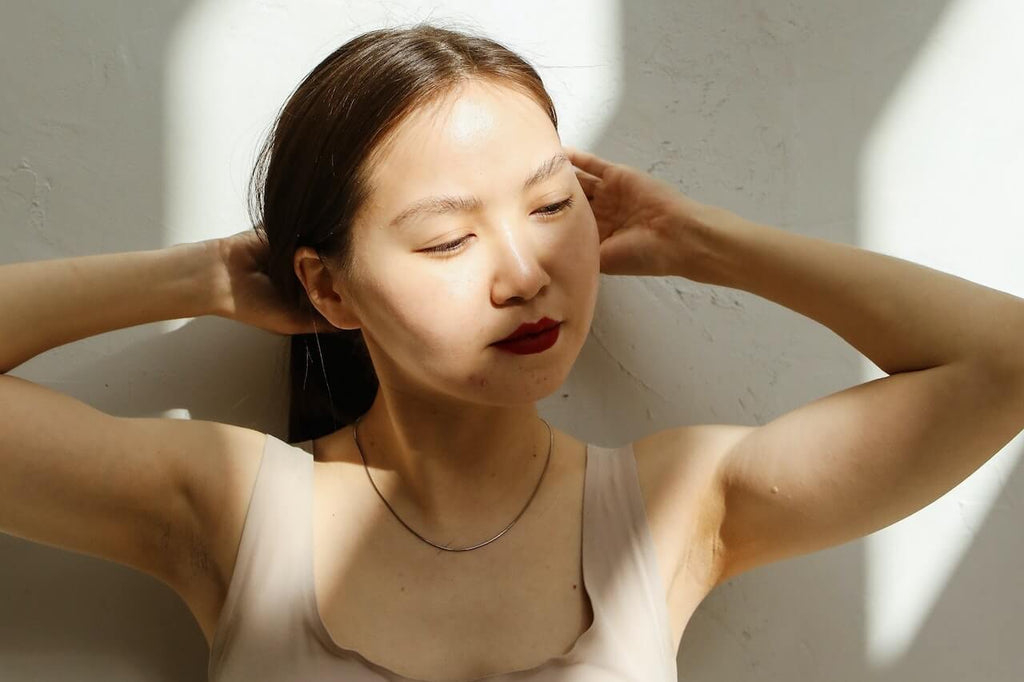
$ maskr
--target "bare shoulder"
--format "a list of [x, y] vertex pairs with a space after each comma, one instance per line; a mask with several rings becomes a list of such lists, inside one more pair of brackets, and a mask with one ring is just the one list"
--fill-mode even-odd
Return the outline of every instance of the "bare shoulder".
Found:
[[188, 540], [175, 583], [171, 586], [189, 607], [210, 645], [213, 637], [220, 611], [226, 598], [249, 505], [268, 436], [262, 432], [240, 427], [219, 425], [213, 434], [215, 439], [207, 441], [206, 447], [190, 458], [181, 475], [188, 502], [189, 515], [182, 533]]
[[725, 512], [720, 463], [733, 446], [755, 427], [725, 424], [702, 424], [673, 427], [653, 433], [634, 441], [633, 449], [650, 527], [670, 589], [693, 589], [710, 591], [715, 585], [722, 570], [719, 534]]
[[217, 432], [219, 442], [210, 442], [200, 456], [192, 457], [182, 474], [183, 485], [188, 497], [191, 513], [189, 534], [195, 539], [192, 552], [182, 576], [181, 590], [195, 589], [197, 581], [211, 582], [217, 589], [225, 591], [233, 571], [235, 557], [255, 482], [268, 436], [264, 433], [244, 428], [221, 425]]

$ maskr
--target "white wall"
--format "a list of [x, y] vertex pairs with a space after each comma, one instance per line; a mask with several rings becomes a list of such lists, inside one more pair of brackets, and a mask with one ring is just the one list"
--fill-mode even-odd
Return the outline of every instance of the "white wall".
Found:
[[[538, 65], [560, 108], [562, 140], [647, 170], [699, 199], [781, 227], [903, 257], [1023, 296], [1020, 238], [1024, 208], [1010, 198], [1024, 176], [1024, 102], [1020, 90], [1024, 53], [1012, 31], [1024, 18], [1015, 0], [822, 1], [604, 2], [428, 3], [213, 1], [79, 2], [47, 0], [5, 8], [0, 29], [0, 263], [148, 248], [232, 233], [246, 226], [243, 191], [257, 141], [279, 105], [306, 71], [341, 42], [366, 29], [425, 19], [457, 19], [501, 39]], [[1024, 553], [1019, 527], [1021, 491], [1020, 437], [966, 482], [921, 513], [861, 541], [751, 571], [719, 587], [698, 609], [680, 644], [680, 680], [1017, 680], [1023, 667], [1021, 565]], [[617, 444], [672, 425], [708, 422], [760, 424], [813, 399], [879, 375], [878, 370], [827, 328], [744, 292], [671, 279], [604, 278], [591, 337], [565, 387], [540, 405], [554, 424], [594, 443]], [[183, 603], [160, 582], [110, 563], [0, 535], [0, 679], [192, 680], [205, 676], [206, 644]], [[283, 434], [284, 339], [217, 319], [201, 318], [113, 332], [46, 353], [15, 371], [114, 414], [209, 418]]]

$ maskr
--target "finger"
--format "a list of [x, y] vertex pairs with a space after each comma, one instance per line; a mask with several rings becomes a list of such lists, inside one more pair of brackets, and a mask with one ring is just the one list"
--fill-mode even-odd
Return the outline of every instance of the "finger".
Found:
[[578, 180], [588, 200], [592, 200], [596, 186], [600, 179], [584, 171], [577, 169], [576, 174]]
[[583, 151], [570, 146], [563, 146], [566, 152], [574, 166], [598, 178], [602, 178], [604, 174], [613, 164], [595, 155]]

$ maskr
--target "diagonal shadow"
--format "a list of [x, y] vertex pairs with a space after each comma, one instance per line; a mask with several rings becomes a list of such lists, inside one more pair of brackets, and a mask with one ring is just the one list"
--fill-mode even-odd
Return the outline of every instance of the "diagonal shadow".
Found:
[[[944, 0], [934, 0], [903, 9], [886, 2], [793, 2], [767, 9], [757, 3], [623, 3], [625, 86], [620, 109], [595, 150], [598, 154], [645, 169], [701, 201], [726, 206], [750, 218], [843, 243], [858, 244], [859, 163], [864, 139], [947, 6]], [[910, 653], [895, 669], [875, 673], [866, 659], [864, 543], [860, 541], [760, 569], [733, 579], [713, 592], [699, 607], [684, 635], [678, 656], [680, 679], [901, 679], [1016, 679], [1008, 671], [1024, 669], [1021, 655], [1006, 637], [1018, 613], [1011, 599], [996, 602], [991, 586], [1018, 583], [1011, 558], [1021, 554], [1007, 505], [997, 506]], [[641, 378], [616, 391], [611, 411], [637, 404], [661, 404], [642, 383], [652, 381], [651, 365], [664, 368], [658, 387], [684, 386], [684, 395], [671, 395], [676, 412], [647, 418], [658, 429], [681, 423], [731, 422], [761, 424], [808, 401], [862, 381], [857, 352], [819, 325], [746, 293], [674, 282], [651, 285], [655, 305], [622, 324], [619, 308], [599, 312], [594, 323], [611, 339], [656, 338], [666, 326], [661, 319], [674, 303], [687, 318], [673, 332], [671, 350], [617, 344], [608, 358]], [[1004, 488], [1004, 499], [1019, 489], [1018, 473]], [[632, 427], [638, 435], [652, 429], [638, 420]], [[609, 288], [630, 286], [613, 280]], [[993, 595], [971, 601], [969, 595]]]
[[[869, 678], [881, 682], [912, 680], [954, 680], [987, 679], [1005, 681], [1018, 680], [1024, 667], [1024, 653], [1020, 648], [1020, 610], [1007, 595], [1020, 595], [1024, 582], [1018, 560], [1024, 553], [1024, 538], [1020, 531], [1021, 505], [1019, 491], [1024, 490], [1024, 470], [1019, 465], [1012, 471], [983, 524], [977, 530], [955, 571], [950, 577], [940, 599], [935, 603], [917, 634], [912, 646], [899, 661]], [[1019, 438], [1012, 446], [1021, 447]]]

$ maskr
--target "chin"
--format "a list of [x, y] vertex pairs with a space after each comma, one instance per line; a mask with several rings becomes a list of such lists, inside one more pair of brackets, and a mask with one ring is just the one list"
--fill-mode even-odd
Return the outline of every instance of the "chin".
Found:
[[467, 385], [472, 395], [466, 397], [472, 402], [501, 406], [532, 404], [557, 392], [564, 382], [572, 365], [563, 368], [560, 361], [558, 366], [548, 366], [527, 372], [514, 370], [496, 373], [472, 375], [469, 379]]

